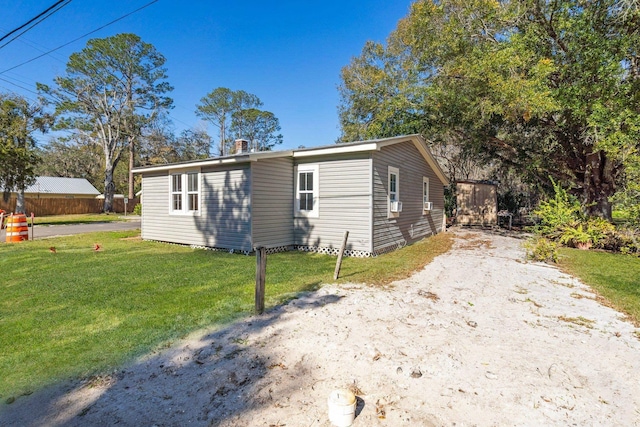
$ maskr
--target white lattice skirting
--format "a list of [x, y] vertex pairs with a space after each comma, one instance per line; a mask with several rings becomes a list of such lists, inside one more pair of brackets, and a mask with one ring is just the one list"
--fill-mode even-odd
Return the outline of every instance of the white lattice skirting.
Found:
[[[307, 252], [311, 252], [329, 255], [336, 256], [338, 255], [340, 250], [339, 248], [329, 247], [307, 246], [296, 246], [295, 249], [299, 251]], [[353, 257], [369, 257], [372, 255], [369, 251], [355, 250], [345, 250], [344, 256]]]
[[[295, 250], [305, 252], [310, 252], [336, 256], [339, 254], [339, 248], [330, 247], [308, 246], [277, 246], [279, 247], [266, 248], [266, 253], [271, 254]], [[247, 255], [254, 253], [254, 251], [244, 251], [232, 249], [211, 247], [202, 245], [188, 245], [177, 243], [155, 240], [151, 240], [153, 241], [175, 245], [184, 246], [188, 246], [193, 249], [198, 249], [221, 252], [233, 253]], [[374, 254], [368, 251], [356, 250], [345, 250], [344, 256], [351, 257], [369, 257], [378, 255], [379, 253]], [[383, 250], [382, 253], [394, 250], [398, 247], [394, 245], [387, 250]]]
[[376, 256], [385, 254], [402, 248], [406, 246], [406, 242], [401, 242], [403, 243], [396, 243], [379, 249], [375, 251], [372, 255], [372, 256]]
[[266, 254], [272, 254], [277, 253], [290, 251], [292, 250], [292, 246], [278, 246], [280, 247], [266, 248]]
[[221, 252], [225, 252], [233, 254], [234, 253], [239, 254], [248, 255], [252, 253], [252, 251], [244, 251], [232, 249], [222, 248], [211, 247], [199, 245], [189, 245], [190, 248], [195, 249], [201, 249], [211, 251]]

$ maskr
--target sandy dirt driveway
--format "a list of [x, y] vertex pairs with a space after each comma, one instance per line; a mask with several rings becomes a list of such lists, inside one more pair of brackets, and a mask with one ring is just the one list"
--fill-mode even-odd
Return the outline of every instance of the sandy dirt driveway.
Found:
[[382, 289], [359, 285], [327, 286], [258, 317], [192, 337], [171, 348], [149, 356], [109, 376], [57, 386], [0, 406], [0, 425], [145, 426], [330, 426], [327, 415], [327, 398], [333, 389], [351, 387], [359, 395], [355, 426], [640, 426], [640, 342], [637, 331], [621, 314], [598, 303], [589, 288], [551, 266], [527, 261], [519, 239], [482, 232], [456, 231], [454, 250], [440, 257], [412, 277]]

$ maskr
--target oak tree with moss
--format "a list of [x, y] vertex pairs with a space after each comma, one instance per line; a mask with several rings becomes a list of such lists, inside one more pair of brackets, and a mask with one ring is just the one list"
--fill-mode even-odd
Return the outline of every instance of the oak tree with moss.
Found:
[[129, 151], [129, 197], [133, 197], [133, 181], [131, 171], [134, 165], [136, 142], [140, 137], [143, 128], [153, 122], [159, 113], [171, 107], [172, 101], [166, 94], [173, 89], [166, 80], [165, 58], [151, 44], [143, 42], [138, 35], [124, 33], [101, 39], [91, 39], [82, 51], [72, 54], [67, 64], [65, 75], [56, 77], [54, 88], [40, 83], [37, 88], [51, 100], [59, 117], [57, 128], [70, 130], [80, 133], [84, 140], [100, 145], [104, 159], [104, 212], [112, 211], [115, 188], [114, 171], [124, 152]]
[[401, 20], [385, 44], [368, 42], [361, 54], [342, 70], [340, 117], [344, 140], [351, 140], [419, 132], [433, 140], [435, 145], [453, 145], [479, 161], [517, 172], [526, 181], [550, 189], [552, 178], [573, 190], [588, 214], [611, 219], [611, 198], [622, 188], [637, 188], [626, 181], [636, 175], [624, 172], [637, 170], [640, 133], [640, 11], [639, 2], [607, 0], [599, 2], [571, 1], [420, 0], [413, 3], [408, 16]]

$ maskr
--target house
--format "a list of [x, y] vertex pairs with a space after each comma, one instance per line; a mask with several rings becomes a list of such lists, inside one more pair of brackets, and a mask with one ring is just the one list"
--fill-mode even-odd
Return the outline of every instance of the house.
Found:
[[489, 181], [484, 181], [466, 180], [466, 181], [456, 181], [456, 201], [457, 205], [456, 214], [456, 223], [462, 225], [494, 226], [498, 223], [497, 206], [497, 184]]
[[25, 190], [25, 198], [65, 198], [69, 199], [76, 198], [94, 198], [101, 193], [87, 180], [83, 178], [51, 177], [37, 177], [35, 183], [29, 186]]
[[142, 176], [142, 235], [144, 239], [169, 242], [248, 253], [261, 246], [273, 251], [294, 249], [336, 254], [342, 242], [344, 231], [350, 231], [346, 254], [353, 256], [370, 256], [390, 251], [443, 230], [444, 218], [443, 187], [449, 183], [420, 135], [405, 136], [304, 149], [273, 152], [246, 152], [246, 141], [237, 140], [236, 155], [188, 162], [137, 168], [133, 171]]
[[[102, 202], [95, 199], [100, 193], [90, 182], [83, 178], [51, 177], [37, 177], [34, 184], [29, 186], [25, 190], [25, 212], [33, 213], [37, 216], [52, 215], [94, 213], [101, 212]], [[14, 191], [7, 202], [0, 198], [0, 208], [8, 212], [16, 212], [17, 195]]]

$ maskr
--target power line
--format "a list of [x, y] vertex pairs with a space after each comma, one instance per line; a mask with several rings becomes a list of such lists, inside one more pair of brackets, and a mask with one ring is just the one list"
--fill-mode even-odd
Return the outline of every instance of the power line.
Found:
[[38, 95], [38, 93], [28, 88], [22, 86], [4, 78], [0, 77], [0, 81], [3, 81], [33, 94]]
[[31, 59], [26, 61], [7, 69], [0, 72], [2, 74], [34, 61], [40, 58], [58, 50], [71, 44], [86, 37], [107, 27], [135, 13], [136, 13], [157, 2], [159, 0], [152, 0], [152, 1], [144, 5], [139, 8], [120, 17], [102, 26], [66, 43], [48, 51]]
[[[7, 76], [3, 77], [0, 77], [0, 81], [3, 81], [19, 88], [25, 91], [43, 98], [51, 102], [61, 101], [54, 96], [49, 94], [45, 94], [40, 92], [36, 92], [29, 88], [21, 85], [15, 82], [21, 83], [25, 85], [31, 85], [31, 83], [12, 77]], [[164, 113], [173, 121], [180, 123], [190, 128], [194, 126], [168, 113], [168, 111]], [[190, 111], [190, 110], [180, 105], [174, 105], [177, 107], [185, 110], [186, 111]], [[5, 89], [11, 92], [13, 91], [5, 87]], [[25, 98], [30, 99], [26, 95]]]
[[73, 0], [58, 0], [58, 1], [36, 16], [25, 23], [6, 34], [0, 38], [0, 42], [7, 38], [14, 33], [29, 25], [35, 21], [37, 21], [32, 25], [22, 32], [17, 35], [6, 43], [1, 46], [0, 45], [0, 49], [4, 47], [40, 23], [64, 7], [69, 4]]
[[39, 14], [22, 25], [9, 32], [0, 38], [0, 41], [2, 41], [8, 37], [12, 34], [18, 31], [48, 12], [66, 0], [59, 0], [51, 6], [44, 11]]

